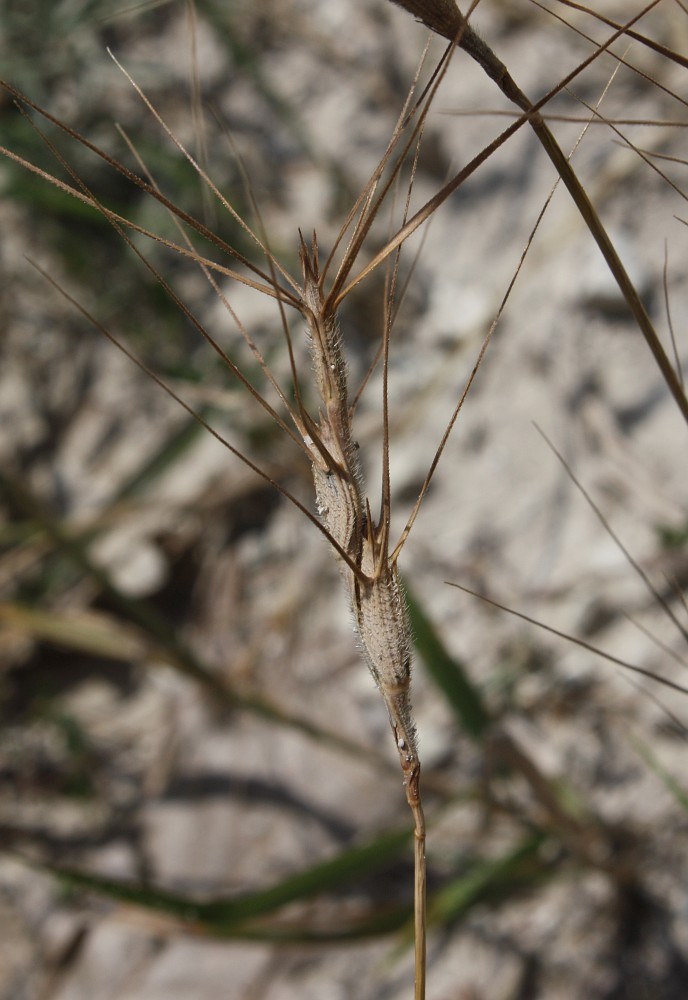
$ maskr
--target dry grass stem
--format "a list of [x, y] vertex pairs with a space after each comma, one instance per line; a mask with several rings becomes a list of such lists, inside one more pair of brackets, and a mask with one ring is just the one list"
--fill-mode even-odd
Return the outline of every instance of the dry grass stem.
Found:
[[415, 850], [416, 1000], [425, 997], [425, 825], [420, 794], [420, 765], [410, 697], [411, 656], [410, 626], [394, 559], [389, 556], [389, 498], [385, 496], [380, 521], [375, 524], [363, 487], [357, 447], [352, 434], [346, 368], [337, 318], [323, 295], [315, 235], [310, 251], [302, 239], [301, 252], [304, 280], [303, 303], [308, 326], [309, 342], [316, 385], [322, 405], [316, 425], [304, 440], [312, 452], [312, 466], [318, 510], [331, 536], [349, 558], [342, 563], [342, 571], [364, 657], [387, 708], [405, 782], [407, 799], [413, 815]]
[[[537, 102], [532, 102], [515, 83], [504, 64], [470, 26], [467, 19], [479, 0], [474, 1], [465, 19], [452, 0], [430, 0], [427, 4], [409, 0], [392, 0], [418, 17], [430, 29], [460, 46], [479, 64], [507, 98], [519, 107], [525, 114], [500, 137], [500, 142], [527, 121], [530, 125], [568, 190], [605, 259], [614, 278], [650, 349], [666, 383], [687, 424], [688, 422], [688, 401], [680, 380], [663, 347], [644, 305], [588, 195], [543, 117], [541, 110], [555, 94], [564, 89], [619, 38], [629, 36], [645, 43], [645, 38], [632, 32], [632, 27], [661, 1], [653, 0], [623, 25], [614, 23], [614, 32], [602, 45], [596, 46], [592, 54], [561, 80], [557, 86]], [[463, 182], [465, 170], [474, 168], [470, 164], [426, 205], [403, 229], [403, 238], [430, 213]]]

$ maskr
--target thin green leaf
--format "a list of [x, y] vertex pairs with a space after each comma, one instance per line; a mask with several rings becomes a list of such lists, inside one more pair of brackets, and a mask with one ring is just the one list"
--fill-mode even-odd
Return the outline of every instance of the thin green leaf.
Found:
[[666, 550], [679, 550], [688, 544], [688, 520], [682, 525], [659, 524], [655, 526], [655, 532], [662, 548]]
[[135, 496], [175, 466], [177, 462], [197, 440], [202, 432], [202, 426], [195, 420], [191, 418], [184, 420], [181, 426], [170, 433], [155, 454], [146, 456], [145, 460], [136, 471], [120, 489], [117, 495], [117, 500], [123, 500]]
[[[256, 927], [252, 929], [243, 926], [254, 920], [273, 914], [286, 905], [334, 890], [383, 870], [406, 849], [411, 838], [411, 828], [405, 827], [378, 837], [369, 843], [346, 850], [328, 861], [321, 862], [266, 889], [229, 898], [202, 902], [189, 897], [133, 883], [119, 881], [49, 864], [29, 863], [54, 875], [68, 888], [91, 891], [114, 900], [165, 914], [194, 925], [194, 929], [222, 935], [241, 931], [244, 936], [281, 933], [278, 928]], [[368, 918], [368, 923], [358, 927], [358, 933], [363, 926], [391, 929], [401, 925], [408, 915], [408, 909], [391, 912], [387, 911], [385, 917]], [[281, 930], [285, 933], [289, 930], [286, 924]], [[307, 933], [303, 925], [300, 934]]]
[[465, 914], [470, 907], [489, 896], [496, 894], [501, 898], [540, 880], [547, 871], [537, 857], [545, 838], [540, 831], [527, 836], [515, 849], [496, 859], [478, 862], [466, 872], [453, 880], [433, 896], [429, 908], [429, 922], [436, 925], [457, 920]]
[[286, 944], [317, 944], [338, 943], [385, 936], [401, 929], [407, 922], [411, 913], [411, 906], [393, 906], [376, 910], [371, 914], [367, 911], [363, 916], [339, 922], [336, 926], [324, 928], [318, 916], [313, 923], [293, 922], [287, 925], [274, 923], [259, 925], [251, 924], [232, 929], [231, 936], [238, 939]]
[[430, 676], [445, 697], [463, 729], [474, 741], [481, 742], [493, 722], [477, 687], [472, 682], [463, 664], [451, 656], [443, 644], [434, 626], [418, 602], [406, 586], [406, 595], [414, 639], [414, 645]]
[[688, 813], [688, 792], [666, 769], [658, 760], [646, 744], [636, 738], [632, 738], [631, 743], [642, 758], [655, 774], [660, 778], [682, 809]]

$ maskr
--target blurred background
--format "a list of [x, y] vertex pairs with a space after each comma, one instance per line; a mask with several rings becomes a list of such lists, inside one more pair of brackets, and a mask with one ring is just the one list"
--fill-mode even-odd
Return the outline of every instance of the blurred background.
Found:
[[[273, 405], [280, 406], [228, 310], [194, 262], [136, 233], [132, 241], [189, 310], [186, 314], [103, 216], [7, 157], [0, 162], [0, 512], [0, 999], [5, 1000], [400, 1000], [412, 994], [410, 822], [383, 704], [358, 654], [336, 564], [324, 540], [302, 514], [239, 461], [102, 334], [107, 330], [242, 452], [311, 508], [313, 484], [303, 455], [255, 402], [198, 332], [201, 324]], [[686, 695], [447, 586], [465, 585], [675, 685], [686, 684], [688, 532], [685, 424], [568, 195], [557, 190], [542, 221], [400, 561], [417, 637], [414, 688], [429, 829], [429, 1000], [680, 1000], [688, 974]], [[60, 120], [141, 175], [126, 136], [166, 197], [265, 270], [260, 250], [183, 157], [106, 50], [111, 49], [173, 132], [297, 282], [299, 233], [315, 232], [326, 256], [348, 212], [385, 150], [419, 64], [427, 31], [385, 0], [182, 0], [135, 4], [34, 1], [3, 11], [0, 41], [4, 78]], [[533, 134], [522, 128], [463, 185], [403, 251], [404, 293], [392, 336], [390, 394], [393, 533], [400, 533], [556, 176]], [[685, 367], [688, 263], [685, 196], [685, 68], [660, 50], [687, 51], [688, 18], [682, 5], [664, 0], [635, 26], [661, 47], [618, 41], [547, 108], [561, 146], [573, 148], [592, 103], [617, 127], [594, 121], [572, 158], [672, 357], [670, 326]], [[613, 31], [582, 10], [484, 0], [474, 21], [530, 98], [541, 97]], [[513, 111], [477, 66], [459, 52], [445, 77], [428, 120], [412, 194], [417, 209], [512, 120]], [[169, 240], [181, 241], [164, 208], [51, 122], [31, 113], [38, 132], [5, 91], [0, 104], [0, 144], [72, 186], [74, 173], [110, 209]], [[384, 276], [379, 269], [347, 301], [340, 316], [354, 393], [376, 355], [383, 324]], [[292, 379], [279, 314], [272, 300], [222, 275], [221, 290], [285, 387]], [[376, 369], [357, 405], [355, 427], [374, 510], [381, 470], [381, 381]], [[380, 214], [363, 257], [371, 257], [400, 223], [404, 186]], [[306, 402], [312, 404], [304, 330], [288, 316]], [[607, 528], [534, 425], [548, 435], [608, 522]], [[236, 266], [220, 249], [195, 236], [196, 249], [226, 267]], [[613, 0], [604, 15], [626, 20], [642, 6]], [[652, 589], [615, 541], [610, 526], [646, 574]], [[422, 78], [444, 50], [435, 39]]]

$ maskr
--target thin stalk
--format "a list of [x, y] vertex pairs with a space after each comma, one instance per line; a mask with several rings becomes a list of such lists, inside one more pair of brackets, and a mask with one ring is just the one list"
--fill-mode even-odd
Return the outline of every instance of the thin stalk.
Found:
[[411, 784], [407, 785], [407, 798], [414, 817], [414, 942], [415, 964], [414, 1000], [425, 1000], [427, 960], [427, 932], [426, 923], [427, 905], [426, 896], [427, 888], [425, 847], [426, 839], [425, 821], [420, 796], [419, 781], [417, 781], [412, 797]]
[[[425, 914], [425, 829], [420, 790], [420, 763], [410, 697], [411, 651], [410, 622], [394, 560], [389, 554], [390, 498], [387, 478], [388, 456], [383, 458], [383, 501], [379, 522], [374, 522], [364, 490], [358, 453], [352, 431], [345, 359], [336, 313], [331, 307], [331, 296], [324, 295], [316, 240], [310, 249], [302, 242], [301, 251], [303, 274], [303, 311], [307, 321], [314, 380], [321, 402], [318, 424], [304, 442], [312, 451], [312, 470], [318, 509], [327, 532], [337, 544], [337, 552], [346, 552], [348, 557], [340, 566], [365, 660], [386, 705], [404, 779], [407, 800], [414, 819], [414, 852], [415, 1000], [424, 1000], [426, 971]], [[385, 451], [389, 445], [385, 434]]]
[[[684, 418], [688, 424], [688, 400], [677, 374], [660, 341], [643, 303], [589, 197], [541, 114], [540, 109], [613, 44], [618, 38], [631, 34], [632, 26], [661, 1], [653, 0], [625, 24], [616, 25], [613, 34], [542, 99], [534, 104], [517, 85], [500, 59], [473, 29], [452, 0], [391, 0], [412, 13], [433, 31], [456, 44], [470, 55], [496, 84], [505, 96], [523, 111], [534, 132], [568, 190], [582, 218], [598, 246], [652, 353], [668, 388]], [[463, 171], [432, 200], [432, 210], [458, 186], [458, 178], [462, 178]], [[387, 253], [399, 238], [400, 234], [388, 244]], [[403, 230], [411, 228], [413, 219]], [[426, 211], [430, 204], [416, 215]]]
[[684, 695], [688, 695], [688, 687], [679, 684], [656, 673], [613, 655], [577, 636], [564, 632], [546, 624], [511, 607], [505, 605], [483, 594], [452, 581], [447, 581], [448, 585], [479, 599], [487, 604], [572, 643], [612, 663], [638, 675], [652, 680], [672, 690]]

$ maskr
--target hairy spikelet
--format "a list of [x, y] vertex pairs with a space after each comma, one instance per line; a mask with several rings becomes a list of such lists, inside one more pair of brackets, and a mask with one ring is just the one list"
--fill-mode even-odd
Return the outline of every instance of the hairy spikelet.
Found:
[[314, 244], [312, 257], [303, 243], [301, 249], [304, 282], [303, 297], [315, 383], [322, 403], [317, 424], [306, 442], [312, 454], [312, 465], [318, 510], [329, 532], [350, 559], [342, 563], [342, 570], [362, 650], [369, 668], [387, 706], [404, 773], [408, 777], [418, 766], [415, 728], [412, 718], [410, 698], [411, 649], [409, 620], [395, 565], [388, 557], [388, 517], [384, 514], [380, 526], [373, 523], [364, 493], [357, 449], [352, 434], [345, 361], [336, 317], [328, 313], [319, 284], [317, 248]]

